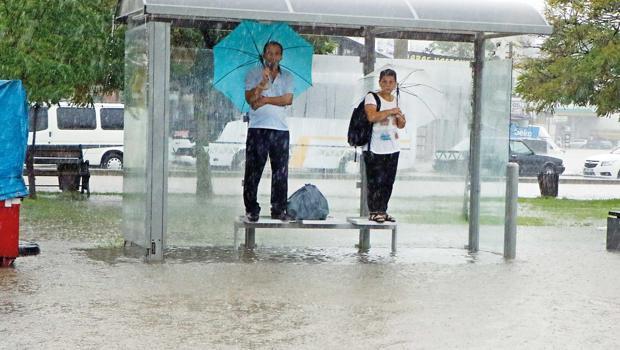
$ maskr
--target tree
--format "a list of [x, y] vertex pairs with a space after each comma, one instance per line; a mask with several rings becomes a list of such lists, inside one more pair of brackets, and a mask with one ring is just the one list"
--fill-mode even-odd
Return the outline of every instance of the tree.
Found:
[[328, 36], [312, 35], [302, 35], [309, 43], [313, 45], [314, 50], [314, 54], [318, 54], [322, 55], [327, 54], [332, 54], [337, 48], [337, 43]]
[[[64, 1], [14, 0], [0, 0], [0, 79], [20, 79], [27, 90], [29, 102], [34, 104], [35, 112], [41, 104], [53, 104], [63, 100], [69, 100], [77, 104], [91, 104], [96, 96], [120, 89], [123, 83], [124, 51], [124, 30], [114, 30], [113, 19], [116, 0], [96, 0], [88, 1], [68, 0]], [[32, 171], [32, 158], [27, 163], [31, 193], [32, 197], [37, 196]]]
[[[426, 53], [453, 57], [454, 59], [473, 60], [474, 56], [474, 47], [473, 43], [453, 42], [437, 41], [431, 43], [425, 50]], [[489, 39], [485, 43], [485, 50], [489, 57], [494, 56], [496, 47]]]
[[80, 104], [92, 103], [95, 96], [121, 89], [123, 84], [124, 48], [124, 30], [114, 30], [113, 21], [115, 0], [71, 1], [58, 1], [46, 2], [35, 0], [0, 0], [0, 76], [4, 79], [20, 79], [26, 88], [30, 102], [37, 103], [52, 104], [64, 99]]
[[545, 16], [555, 31], [546, 39], [541, 48], [541, 58], [526, 59], [519, 67], [522, 71], [516, 87], [516, 92], [533, 105], [537, 111], [552, 110], [558, 104], [564, 105], [595, 106], [597, 115], [604, 116], [620, 111], [620, 3], [616, 0], [548, 0]]

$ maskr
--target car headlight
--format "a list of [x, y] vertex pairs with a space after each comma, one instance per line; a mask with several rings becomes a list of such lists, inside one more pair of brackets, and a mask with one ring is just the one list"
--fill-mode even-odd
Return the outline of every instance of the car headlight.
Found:
[[615, 160], [611, 160], [609, 161], [605, 161], [601, 162], [601, 166], [611, 166], [617, 161]]

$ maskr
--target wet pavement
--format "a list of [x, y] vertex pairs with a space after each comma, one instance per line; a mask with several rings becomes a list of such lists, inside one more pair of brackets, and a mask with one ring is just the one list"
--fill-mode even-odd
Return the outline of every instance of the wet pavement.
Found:
[[[357, 253], [350, 237], [322, 241], [322, 246], [311, 246], [303, 241], [283, 246], [263, 245], [253, 253], [240, 252], [227, 245], [171, 248], [164, 264], [146, 264], [131, 251], [76, 239], [40, 239], [42, 255], [17, 259], [15, 268], [0, 270], [0, 322], [1, 348], [90, 349], [102, 348], [121, 349], [153, 348], [158, 349], [471, 349], [611, 349], [620, 347], [617, 326], [620, 322], [620, 273], [620, 253], [606, 252], [604, 227], [520, 227], [518, 231], [517, 260], [507, 262], [498, 254], [486, 251], [470, 255], [462, 248], [466, 239], [450, 225], [402, 225], [398, 254], [390, 255], [388, 236], [373, 235], [373, 248], [366, 254]], [[24, 236], [33, 234], [25, 229]]]

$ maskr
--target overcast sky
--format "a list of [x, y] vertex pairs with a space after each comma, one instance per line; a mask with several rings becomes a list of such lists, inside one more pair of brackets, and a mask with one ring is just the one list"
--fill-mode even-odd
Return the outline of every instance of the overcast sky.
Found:
[[542, 13], [544, 9], [544, 0], [499, 0], [501, 1], [505, 1], [513, 3], [516, 2], [520, 2], [527, 3], [535, 7], [538, 11]]

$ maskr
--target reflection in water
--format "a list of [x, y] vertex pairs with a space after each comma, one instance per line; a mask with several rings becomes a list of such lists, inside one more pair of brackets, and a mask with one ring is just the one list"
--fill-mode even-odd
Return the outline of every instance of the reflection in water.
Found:
[[[235, 249], [231, 246], [175, 248], [167, 250], [165, 263], [144, 264], [140, 255], [123, 248], [95, 248], [87, 244], [63, 241], [41, 241], [42, 254], [35, 257], [19, 258], [14, 269], [0, 269], [0, 334], [3, 348], [106, 348], [112, 343], [119, 348], [141, 348], [148, 344], [153, 348], [272, 349], [374, 349], [459, 348], [468, 343], [477, 348], [483, 338], [482, 348], [519, 348], [527, 338], [531, 347], [569, 348], [577, 342], [585, 348], [614, 348], [608, 325], [618, 323], [616, 296], [620, 278], [616, 272], [620, 255], [607, 254], [600, 249], [600, 233], [579, 228], [560, 232], [553, 228], [522, 235], [519, 259], [506, 265], [500, 255], [484, 252], [469, 254], [462, 248], [433, 248], [434, 244], [411, 243], [403, 238], [397, 254], [391, 255], [387, 246], [375, 246], [368, 253], [358, 254], [351, 245], [338, 248], [258, 247], [253, 253]], [[559, 333], [540, 335], [540, 326], [552, 323]], [[514, 336], [514, 324], [519, 324], [519, 336]], [[563, 332], [579, 328], [582, 332]]]
[[[231, 247], [216, 247], [194, 246], [192, 247], [173, 247], [167, 248], [164, 254], [166, 264], [199, 263], [203, 264], [220, 263], [238, 263], [255, 264], [259, 263], [292, 264], [377, 264], [381, 265], [392, 264], [427, 263], [434, 263], [456, 265], [468, 263], [496, 263], [501, 260], [501, 255], [489, 252], [470, 253], [462, 249], [444, 248], [422, 248], [417, 250], [394, 253], [383, 251], [358, 252], [352, 249], [340, 248], [272, 247], [260, 247], [254, 250], [238, 249]], [[111, 264], [139, 262], [142, 258], [141, 249], [137, 247], [129, 248], [82, 248], [74, 250], [84, 253], [90, 259]]]

